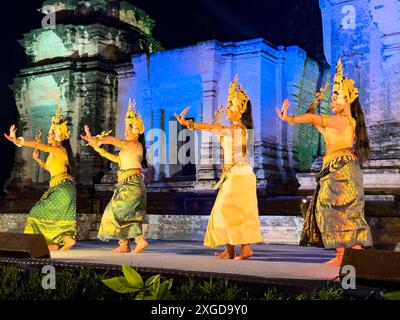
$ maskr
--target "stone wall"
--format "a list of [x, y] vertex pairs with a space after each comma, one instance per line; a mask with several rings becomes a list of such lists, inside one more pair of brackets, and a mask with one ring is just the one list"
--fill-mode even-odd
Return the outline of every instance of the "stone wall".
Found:
[[[203, 241], [206, 230], [209, 217], [205, 216], [171, 215], [149, 215], [148, 223], [144, 224], [143, 228], [146, 238], [157, 240], [184, 241]], [[297, 244], [299, 235], [301, 230], [302, 219], [298, 217], [294, 219], [290, 217], [261, 217], [262, 231], [265, 243], [276, 244]], [[97, 239], [97, 233], [99, 226], [101, 215], [95, 214], [78, 214], [77, 219], [77, 240], [92, 240]], [[23, 233], [27, 217], [27, 214], [0, 214], [0, 232]]]
[[[89, 148], [85, 148], [81, 142], [80, 135], [83, 131], [83, 126], [87, 124], [96, 132], [115, 128], [115, 118], [118, 96], [118, 78], [126, 76], [126, 69], [132, 69], [130, 58], [132, 54], [161, 48], [151, 36], [154, 22], [146, 13], [124, 1], [105, 1], [45, 0], [42, 7], [42, 13], [47, 14], [50, 7], [55, 8], [56, 24], [51, 28], [43, 28], [31, 30], [19, 42], [24, 48], [30, 62], [17, 76], [12, 86], [19, 114], [18, 133], [28, 139], [33, 139], [38, 130], [42, 131], [43, 142], [47, 135], [51, 119], [58, 104], [63, 110], [63, 117], [67, 119], [71, 133], [70, 141], [75, 158], [75, 180], [82, 185], [91, 186], [101, 178], [108, 169], [105, 161]], [[30, 186], [47, 181], [49, 176], [32, 160], [32, 150], [24, 148], [17, 150], [15, 165], [7, 188]]]
[[[133, 74], [119, 80], [119, 96], [117, 112], [117, 135], [122, 137], [125, 125], [124, 120], [129, 98], [135, 99], [145, 123], [149, 146], [157, 147], [160, 151], [154, 161], [154, 172], [153, 181], [161, 181], [167, 178], [173, 179], [180, 175], [181, 166], [170, 163], [171, 156], [175, 155], [180, 144], [172, 144], [179, 132], [173, 115], [187, 106], [192, 107], [186, 116], [200, 122], [211, 122], [215, 112], [220, 104], [226, 104], [228, 86], [237, 72], [239, 81], [247, 92], [252, 104], [254, 127], [254, 147], [249, 155], [259, 182], [259, 187], [272, 192], [292, 192], [296, 190], [295, 170], [310, 167], [317, 151], [318, 135], [310, 129], [299, 131], [280, 121], [276, 116], [275, 109], [286, 97], [290, 99], [292, 113], [304, 111], [313, 99], [316, 92], [327, 80], [326, 71], [308, 56], [305, 51], [297, 47], [277, 47], [262, 39], [254, 39], [246, 41], [221, 43], [217, 41], [207, 41], [189, 47], [167, 50], [154, 53], [149, 56], [143, 54], [132, 56]], [[196, 165], [196, 190], [209, 190], [217, 178], [219, 163], [216, 167], [210, 160], [210, 151], [219, 152], [219, 142], [208, 134], [195, 132], [194, 136], [197, 140], [195, 153]], [[166, 145], [162, 147], [157, 145], [150, 133], [159, 128], [165, 132]], [[326, 100], [322, 105], [326, 108]]]
[[393, 168], [398, 168], [400, 163], [400, 61], [400, 2], [393, 0], [320, 0], [323, 21], [324, 49], [327, 62], [333, 67], [340, 55], [344, 66], [344, 74], [354, 80], [360, 92], [360, 100], [365, 113], [369, 136], [372, 147], [371, 161], [365, 164], [365, 167], [388, 169]]
[[[97, 231], [99, 227], [99, 222], [101, 218], [101, 215], [95, 214], [77, 214], [77, 239], [82, 240], [95, 239], [97, 235]], [[27, 218], [27, 214], [16, 213], [16, 214], [9, 213], [5, 214], [0, 214], [0, 232], [23, 233]]]
[[[206, 230], [209, 217], [196, 215], [192, 216], [186, 215], [149, 215], [147, 223], [143, 225], [143, 230], [147, 239], [177, 241], [203, 241]], [[266, 244], [284, 244], [297, 245], [300, 237], [303, 221], [302, 217], [290, 216], [260, 216], [262, 235]], [[375, 249], [391, 249], [396, 251], [400, 251], [400, 235], [398, 231], [400, 227], [400, 219], [397, 217], [368, 217], [368, 222], [371, 228]], [[93, 240], [97, 239], [97, 233], [101, 217], [101, 215], [95, 214], [78, 214], [77, 224], [78, 223], [77, 240]], [[22, 233], [26, 222], [27, 214], [0, 214], [0, 232]]]

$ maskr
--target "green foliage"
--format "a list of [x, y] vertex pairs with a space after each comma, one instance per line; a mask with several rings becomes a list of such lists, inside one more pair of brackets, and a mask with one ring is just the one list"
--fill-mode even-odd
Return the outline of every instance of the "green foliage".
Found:
[[121, 300], [121, 296], [109, 290], [99, 281], [104, 278], [107, 274], [98, 274], [89, 269], [80, 269], [64, 268], [56, 271], [56, 290], [47, 290], [43, 289], [42, 284], [43, 274], [38, 270], [23, 270], [14, 266], [0, 266], [0, 300]]
[[249, 296], [244, 291], [240, 289], [234, 284], [229, 283], [229, 281], [225, 279], [215, 279], [211, 278], [207, 281], [197, 282], [190, 278], [188, 281], [184, 282], [175, 290], [174, 294], [176, 299], [195, 300], [242, 300]]
[[382, 293], [381, 295], [384, 300], [400, 300], [400, 291], [393, 291], [395, 292], [390, 292]]
[[[0, 266], [0, 300], [134, 300], [163, 300], [167, 299], [186, 300], [247, 300], [251, 299], [270, 300], [334, 300], [349, 299], [348, 295], [344, 295], [344, 291], [336, 286], [329, 284], [311, 292], [307, 292], [292, 296], [286, 296], [274, 288], [267, 288], [263, 295], [252, 294], [236, 284], [224, 279], [195, 280], [190, 278], [186, 280], [178, 280], [173, 284], [172, 279], [166, 280], [160, 275], [153, 275], [145, 281], [135, 270], [127, 266], [123, 266], [122, 275], [109, 279], [117, 273], [99, 272], [95, 270], [86, 268], [61, 268], [56, 270], [56, 290], [46, 290], [42, 288], [43, 275], [39, 269], [23, 269], [13, 266]], [[381, 297], [386, 300], [400, 300], [400, 291], [394, 292], [381, 293]]]
[[292, 298], [295, 300], [340, 300], [344, 299], [344, 293], [342, 289], [337, 288], [333, 286], [324, 286], [310, 293], [302, 293], [297, 295]]
[[276, 288], [270, 289], [269, 287], [267, 291], [266, 291], [261, 299], [262, 300], [269, 300], [274, 301], [281, 300], [285, 299], [276, 291]]
[[145, 283], [140, 274], [132, 268], [126, 265], [122, 265], [122, 269], [124, 276], [122, 277], [115, 277], [110, 279], [102, 280], [105, 285], [116, 292], [124, 294], [133, 294], [135, 300], [165, 300], [171, 298], [170, 292], [173, 283], [173, 279], [163, 280], [162, 282], [161, 275], [157, 275], [150, 277]]
[[342, 289], [337, 288], [330, 286], [324, 286], [316, 291], [311, 297], [312, 300], [342, 300], [344, 297], [343, 293], [344, 293]]

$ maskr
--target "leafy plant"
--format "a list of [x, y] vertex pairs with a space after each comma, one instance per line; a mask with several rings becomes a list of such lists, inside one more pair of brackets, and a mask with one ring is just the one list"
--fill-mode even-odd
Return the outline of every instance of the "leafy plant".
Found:
[[343, 291], [344, 290], [331, 286], [324, 286], [312, 294], [311, 299], [314, 300], [341, 300], [344, 298]]
[[[293, 297], [294, 300], [297, 300], [301, 301], [306, 300], [310, 300], [311, 298], [309, 294], [307, 293], [302, 293], [300, 294], [299, 294]], [[290, 299], [291, 298], [287, 299], [290, 300]]]
[[288, 300], [293, 300], [291, 299], [298, 300], [341, 300], [345, 298], [342, 289], [337, 288], [333, 286], [324, 286], [312, 292], [305, 292], [288, 298]]
[[382, 293], [381, 296], [382, 296], [384, 300], [400, 300], [400, 291], [393, 291], [395, 292], [390, 292]]
[[126, 265], [122, 266], [123, 277], [116, 277], [109, 279], [101, 280], [105, 285], [116, 292], [124, 294], [133, 294], [135, 300], [164, 300], [172, 298], [170, 292], [173, 283], [173, 279], [163, 280], [162, 282], [161, 275], [157, 275], [150, 277], [145, 283], [140, 274], [135, 270]]
[[0, 266], [0, 300], [97, 300], [120, 300], [124, 297], [106, 288], [100, 280], [106, 277], [107, 273], [99, 274], [90, 269], [86, 268], [79, 269], [75, 268], [64, 268], [57, 270], [56, 279], [56, 289], [52, 290], [47, 290], [43, 289], [42, 284], [43, 275], [40, 271], [33, 268], [23, 269], [13, 266]]
[[276, 288], [270, 289], [269, 287], [267, 291], [266, 291], [261, 299], [262, 300], [283, 300], [283, 298], [276, 290]]
[[194, 280], [190, 278], [184, 282], [176, 289], [174, 293], [177, 299], [194, 300], [231, 300], [248, 299], [248, 295], [235, 285], [230, 283], [227, 279], [215, 279], [211, 278], [207, 281], [198, 282]]

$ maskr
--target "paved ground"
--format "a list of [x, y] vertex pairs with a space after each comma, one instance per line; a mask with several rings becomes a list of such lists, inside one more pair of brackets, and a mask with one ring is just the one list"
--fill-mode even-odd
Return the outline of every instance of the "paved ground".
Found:
[[325, 267], [322, 263], [333, 257], [334, 252], [316, 248], [308, 248], [286, 245], [253, 245], [255, 255], [249, 260], [245, 261], [223, 260], [213, 256], [214, 250], [205, 247], [199, 242], [167, 241], [149, 241], [150, 245], [143, 254], [115, 254], [110, 251], [118, 244], [116, 242], [104, 243], [97, 241], [81, 241], [74, 249], [65, 252], [52, 250], [51, 255], [53, 259], [68, 262], [81, 262], [119, 265], [126, 264], [138, 267], [142, 267], [166, 269], [173, 269], [182, 271], [195, 272], [223, 273], [246, 276], [254, 276], [266, 279], [291, 279], [314, 280], [332, 280], [338, 275], [339, 267]]

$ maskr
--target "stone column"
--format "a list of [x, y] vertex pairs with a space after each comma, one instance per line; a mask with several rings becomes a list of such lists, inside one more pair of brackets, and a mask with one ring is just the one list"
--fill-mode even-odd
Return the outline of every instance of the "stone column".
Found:
[[[220, 48], [217, 41], [209, 41], [199, 46], [199, 50], [200, 54], [199, 58], [200, 68], [200, 74], [202, 82], [203, 93], [202, 110], [199, 119], [195, 119], [195, 121], [207, 122], [210, 123], [211, 119], [215, 117], [215, 112], [218, 108], [218, 102], [217, 98], [218, 92], [218, 71], [219, 55], [218, 51]], [[197, 132], [198, 136], [201, 140], [200, 153], [200, 162], [197, 166], [196, 183], [195, 187], [197, 190], [202, 189], [210, 190], [211, 186], [218, 177], [218, 170], [220, 165], [214, 162], [218, 160], [219, 154], [219, 147], [213, 144], [213, 138], [211, 134], [207, 132]]]
[[372, 65], [373, 44], [371, 41], [371, 67], [369, 71], [369, 76], [371, 80], [371, 85], [376, 84], [371, 92], [371, 99], [374, 98], [371, 108], [375, 111], [375, 114], [370, 116], [370, 130], [374, 150], [373, 157], [369, 164], [373, 169], [378, 166], [387, 167], [400, 167], [400, 58], [400, 2], [393, 0], [369, 0], [369, 8], [372, 21], [377, 28], [377, 37], [380, 56], [374, 55], [374, 65]]

